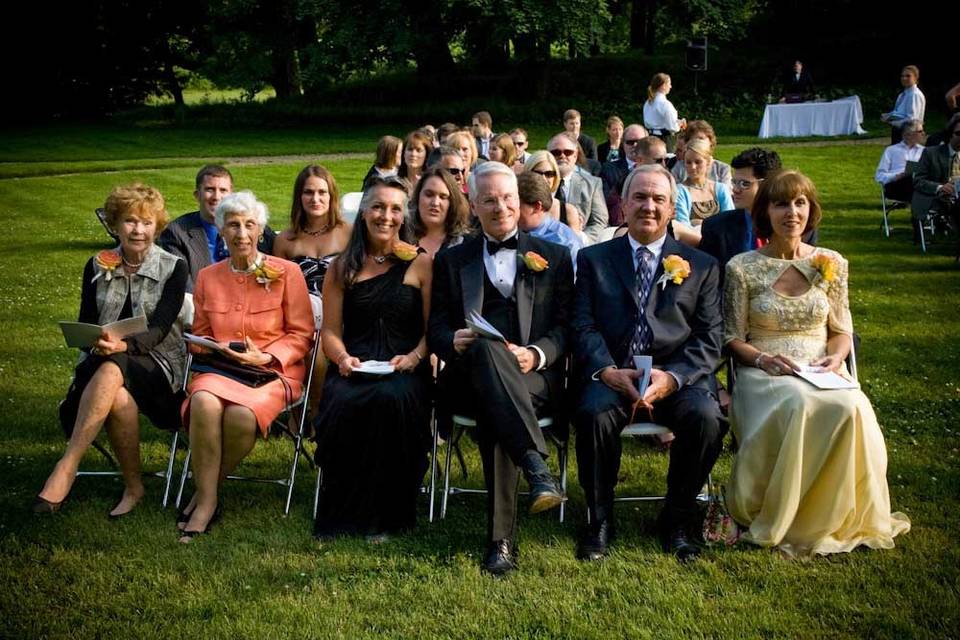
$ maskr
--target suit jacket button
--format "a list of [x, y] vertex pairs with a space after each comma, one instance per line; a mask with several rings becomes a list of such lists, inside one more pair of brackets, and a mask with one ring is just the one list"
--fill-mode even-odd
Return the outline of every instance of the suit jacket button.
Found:
[[236, 304], [235, 306], [235, 310], [237, 311], [241, 311], [243, 307], [241, 304]]

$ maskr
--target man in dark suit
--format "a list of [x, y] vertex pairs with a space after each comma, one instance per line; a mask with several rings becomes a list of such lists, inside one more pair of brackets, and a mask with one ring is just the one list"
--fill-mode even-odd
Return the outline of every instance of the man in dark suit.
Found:
[[492, 129], [492, 117], [490, 113], [485, 111], [481, 111], [474, 114], [471, 119], [471, 129], [474, 136], [479, 158], [485, 160], [489, 159], [489, 147], [492, 140], [496, 135]]
[[960, 228], [960, 202], [958, 198], [957, 185], [960, 181], [960, 114], [956, 114], [950, 118], [945, 129], [946, 144], [925, 148], [913, 177], [914, 192], [912, 202], [912, 213], [915, 232], [920, 221], [931, 211], [949, 215], [953, 220], [954, 226]]
[[[563, 498], [544, 460], [547, 452], [536, 414], [559, 416], [565, 353], [568, 347], [568, 320], [573, 298], [573, 269], [568, 249], [518, 231], [519, 205], [516, 174], [500, 162], [485, 162], [470, 177], [470, 207], [480, 220], [482, 234], [436, 255], [428, 336], [431, 350], [447, 364], [439, 376], [438, 414], [466, 414], [476, 416], [480, 449], [488, 495], [488, 546], [481, 567], [496, 576], [516, 569], [516, 526], [518, 481], [521, 470], [530, 486], [532, 513], [558, 506]], [[504, 335], [507, 343], [479, 335], [466, 328], [465, 318], [475, 310]], [[545, 261], [535, 265], [535, 253]]]
[[[189, 269], [189, 277], [187, 291], [192, 293], [197, 275], [201, 269], [227, 257], [226, 247], [214, 223], [215, 210], [222, 200], [233, 191], [233, 182], [232, 175], [225, 167], [218, 165], [205, 165], [196, 175], [194, 196], [200, 210], [185, 214], [172, 221], [160, 235], [158, 242], [162, 248], [184, 259]], [[258, 250], [271, 255], [276, 233], [267, 225], [258, 244]]]
[[792, 71], [784, 74], [782, 85], [781, 102], [799, 102], [815, 99], [815, 90], [811, 75], [804, 69], [801, 61], [797, 60], [793, 64]]
[[[721, 351], [721, 320], [717, 263], [712, 257], [679, 243], [666, 233], [674, 212], [676, 185], [672, 175], [661, 165], [645, 165], [637, 167], [625, 180], [622, 202], [629, 234], [579, 252], [573, 330], [577, 368], [583, 375], [584, 386], [574, 418], [579, 475], [590, 513], [590, 524], [578, 545], [578, 558], [589, 560], [602, 559], [614, 534], [613, 502], [621, 455], [620, 433], [636, 410], [645, 419], [669, 426], [676, 436], [671, 447], [666, 500], [658, 522], [663, 550], [673, 552], [681, 561], [695, 557], [701, 552], [690, 536], [698, 524], [696, 498], [721, 450], [726, 427], [717, 402], [713, 376]], [[636, 384], [642, 373], [632, 367], [634, 355], [650, 355], [654, 361], [649, 384], [642, 396]], [[664, 260], [685, 260], [690, 268], [679, 284], [665, 272]]]
[[625, 179], [637, 164], [665, 164], [666, 158], [666, 146], [660, 138], [647, 135], [645, 129], [640, 125], [632, 124], [625, 130], [624, 141], [625, 155], [612, 162], [605, 163], [601, 176], [608, 213], [608, 226], [619, 226], [623, 221], [620, 200], [623, 183]]

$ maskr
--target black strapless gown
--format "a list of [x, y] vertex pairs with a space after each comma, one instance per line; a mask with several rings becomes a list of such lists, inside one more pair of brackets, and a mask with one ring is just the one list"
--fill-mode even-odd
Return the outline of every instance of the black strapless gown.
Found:
[[[354, 374], [347, 378], [340, 375], [337, 366], [330, 366], [325, 380], [322, 401], [315, 421], [317, 444], [316, 460], [323, 470], [320, 506], [315, 524], [314, 535], [375, 534], [400, 531], [414, 527], [419, 488], [427, 468], [427, 457], [430, 441], [430, 380], [429, 359], [424, 359], [415, 372], [369, 377]], [[385, 361], [413, 350], [424, 334], [421, 291], [417, 288], [402, 283], [408, 263], [397, 263], [385, 274], [357, 283], [345, 291], [343, 306], [344, 342], [348, 353], [360, 359]]]

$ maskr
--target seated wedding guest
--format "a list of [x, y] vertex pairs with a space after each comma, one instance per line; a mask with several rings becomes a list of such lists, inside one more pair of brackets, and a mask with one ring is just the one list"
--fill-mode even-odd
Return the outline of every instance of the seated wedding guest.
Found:
[[678, 239], [692, 246], [698, 246], [700, 238], [699, 226], [706, 219], [722, 211], [735, 208], [728, 189], [723, 183], [708, 179], [709, 168], [713, 160], [709, 143], [701, 139], [693, 139], [687, 142], [684, 160], [688, 176], [678, 187], [676, 206], [676, 219], [673, 225], [674, 233]]
[[156, 427], [174, 430], [180, 426], [176, 410], [185, 358], [180, 326], [176, 321], [181, 309], [188, 276], [186, 263], [155, 245], [153, 241], [169, 220], [161, 193], [152, 187], [136, 183], [113, 189], [104, 205], [106, 222], [119, 238], [118, 248], [102, 251], [87, 262], [83, 273], [79, 322], [101, 325], [136, 316], [146, 315], [147, 332], [121, 339], [104, 332], [91, 349], [82, 351], [66, 398], [60, 405], [60, 421], [70, 441], [33, 505], [35, 513], [51, 513], [59, 511], [70, 492], [82, 458], [104, 424], [123, 477], [124, 491], [109, 517], [118, 518], [131, 512], [145, 494], [141, 479], [139, 444], [139, 413], [145, 414]]
[[[267, 207], [247, 190], [225, 197], [216, 209], [215, 220], [229, 252], [229, 258], [200, 272], [194, 292], [195, 313], [192, 333], [209, 337], [223, 347], [216, 354], [237, 365], [266, 368], [278, 375], [274, 379], [255, 387], [227, 373], [197, 372], [191, 377], [182, 411], [184, 423], [188, 425], [196, 492], [180, 515], [181, 543], [188, 543], [196, 536], [207, 532], [222, 511], [219, 502], [219, 487], [253, 448], [258, 430], [265, 439], [272, 423], [287, 403], [303, 394], [304, 362], [312, 344], [315, 324], [305, 280], [298, 264], [262, 254], [255, 243], [267, 223]], [[190, 345], [194, 354], [211, 355], [205, 349]], [[221, 368], [211, 359], [210, 369]]]
[[529, 140], [527, 132], [521, 128], [516, 128], [510, 131], [510, 135], [517, 151], [517, 160], [522, 163], [526, 163], [530, 155], [528, 151]]
[[574, 137], [583, 150], [583, 158], [596, 161], [598, 160], [596, 141], [592, 137], [582, 132], [581, 127], [581, 116], [580, 112], [574, 109], [568, 109], [563, 116], [563, 123], [564, 129]]
[[844, 362], [851, 348], [852, 323], [847, 296], [848, 263], [839, 253], [805, 244], [801, 238], [803, 232], [818, 225], [822, 215], [814, 184], [797, 171], [782, 171], [766, 177], [752, 207], [758, 236], [769, 241], [763, 248], [733, 257], [728, 264], [724, 296], [724, 341], [738, 364], [731, 408], [731, 423], [739, 445], [726, 491], [726, 503], [734, 519], [746, 528], [745, 540], [795, 556], [848, 552], [861, 545], [873, 548], [892, 548], [894, 537], [911, 529], [907, 516], [891, 512], [886, 475], [887, 457], [883, 436], [868, 398], [858, 389], [820, 389], [793, 374], [805, 365], [847, 375]]
[[907, 162], [918, 163], [924, 150], [925, 136], [922, 123], [915, 120], [908, 120], [903, 123], [902, 132], [903, 139], [896, 144], [888, 146], [884, 151], [875, 173], [875, 181], [883, 186], [883, 192], [886, 198], [910, 203], [913, 193], [913, 171], [907, 171]]
[[623, 145], [625, 149], [625, 154], [614, 161], [605, 164], [601, 176], [608, 213], [608, 225], [613, 226], [620, 226], [623, 221], [621, 211], [620, 197], [624, 180], [637, 164], [664, 164], [666, 157], [666, 147], [661, 139], [652, 136], [648, 136], [641, 125], [631, 124], [625, 131]]
[[[157, 242], [165, 250], [185, 260], [189, 270], [187, 292], [192, 292], [200, 270], [227, 257], [228, 251], [214, 221], [214, 213], [221, 200], [233, 192], [233, 180], [229, 170], [219, 165], [206, 165], [197, 173], [193, 195], [200, 210], [185, 214], [174, 220], [162, 231]], [[263, 235], [258, 244], [258, 251], [272, 255], [275, 232], [267, 226], [263, 231]]]
[[[689, 141], [696, 139], [701, 139], [709, 143], [711, 157], [715, 156], [717, 141], [716, 135], [712, 125], [703, 120], [689, 121], [687, 127], [679, 137], [677, 150], [678, 161], [670, 167], [672, 172], [678, 183], [682, 183], [687, 177], [684, 161], [686, 146]], [[715, 158], [709, 169], [708, 178], [724, 184], [728, 190], [732, 187], [731, 178], [731, 169], [729, 165]]]
[[960, 185], [960, 114], [955, 114], [948, 122], [943, 132], [947, 143], [934, 147], [926, 147], [922, 154], [919, 164], [914, 174], [914, 192], [912, 200], [912, 211], [915, 239], [917, 234], [919, 221], [932, 211], [952, 217], [954, 226], [960, 228], [960, 198], [958, 198], [958, 185]]
[[553, 199], [545, 182], [535, 174], [527, 172], [518, 176], [518, 191], [520, 216], [518, 225], [521, 230], [532, 236], [567, 247], [571, 254], [571, 258], [575, 268], [577, 252], [584, 246], [579, 236], [568, 226], [550, 216], [549, 212]]
[[893, 111], [882, 114], [880, 118], [891, 126], [891, 144], [895, 145], [902, 140], [902, 127], [907, 120], [914, 120], [923, 123], [925, 114], [925, 97], [917, 85], [919, 78], [919, 68], [913, 65], [908, 65], [902, 68], [900, 79], [904, 89], [898, 96]]
[[446, 168], [434, 167], [426, 172], [414, 191], [410, 204], [410, 219], [413, 235], [416, 242], [432, 258], [442, 249], [460, 244], [469, 230], [468, 223], [469, 210], [467, 201], [460, 190], [456, 181]]
[[[666, 499], [657, 524], [663, 549], [686, 561], [701, 553], [694, 541], [694, 532], [700, 531], [696, 498], [721, 450], [726, 426], [717, 403], [714, 375], [720, 354], [721, 323], [717, 262], [710, 256], [676, 242], [666, 231], [673, 214], [677, 190], [672, 175], [661, 165], [639, 165], [625, 180], [622, 200], [628, 235], [581, 250], [578, 255], [577, 289], [572, 326], [576, 367], [582, 374], [582, 390], [575, 417], [578, 475], [586, 497], [591, 522], [577, 549], [580, 559], [597, 560], [605, 556], [615, 532], [613, 506], [621, 455], [621, 431], [628, 423], [651, 421], [668, 426], [676, 436], [671, 445]], [[633, 356], [651, 355], [653, 363], [648, 387], [641, 396]]]
[[[592, 243], [599, 238], [600, 232], [608, 226], [608, 213], [603, 196], [602, 180], [587, 173], [576, 170], [579, 153], [579, 145], [570, 133], [564, 132], [551, 137], [546, 149], [554, 156], [559, 173], [559, 184], [553, 196], [561, 201], [561, 214], [565, 203], [574, 204], [582, 214], [584, 222], [583, 231]], [[560, 221], [573, 225], [561, 217]]]
[[453, 123], [446, 122], [440, 125], [437, 129], [435, 135], [435, 140], [436, 144], [428, 155], [427, 162], [428, 167], [432, 166], [438, 162], [439, 158], [439, 153], [440, 147], [448, 144], [447, 141], [449, 135], [460, 130], [459, 126]]
[[[606, 128], [607, 140], [599, 145], [597, 151], [598, 155], [597, 159], [602, 163], [613, 162], [617, 160], [625, 155], [625, 150], [623, 145], [624, 131], [624, 122], [617, 116], [611, 116], [607, 119]], [[646, 137], [646, 130], [643, 130], [643, 136]]]
[[410, 185], [411, 189], [415, 187], [426, 167], [427, 154], [432, 148], [432, 143], [429, 137], [419, 131], [414, 131], [408, 134], [404, 142], [401, 162], [397, 172], [398, 176], [407, 180]]
[[[324, 286], [324, 319], [322, 337], [324, 352], [336, 366], [327, 373], [323, 400], [315, 424], [317, 436], [316, 462], [322, 470], [321, 496], [313, 534], [322, 540], [342, 535], [367, 535], [370, 542], [382, 542], [387, 535], [414, 527], [419, 488], [425, 472], [430, 439], [429, 360], [424, 333], [429, 310], [432, 272], [430, 258], [405, 242], [407, 194], [402, 182], [375, 180], [365, 192], [348, 248], [333, 264]], [[388, 362], [392, 372], [380, 376], [364, 372], [364, 362]], [[425, 176], [421, 183], [427, 190], [436, 176]]]
[[[496, 576], [517, 568], [516, 526], [518, 481], [521, 470], [529, 483], [532, 514], [559, 506], [563, 497], [544, 460], [548, 450], [536, 416], [557, 415], [562, 401], [564, 358], [567, 348], [569, 311], [572, 305], [573, 273], [569, 253], [565, 248], [518, 231], [519, 205], [516, 174], [502, 163], [487, 162], [478, 167], [470, 181], [470, 206], [481, 222], [483, 233], [438, 254], [434, 266], [434, 285], [428, 335], [431, 350], [446, 363], [438, 378], [438, 414], [467, 414], [475, 417], [487, 492], [487, 547], [481, 567]], [[477, 335], [465, 326], [467, 312], [477, 311], [505, 337], [508, 343]]]
[[396, 175], [402, 160], [403, 143], [398, 137], [388, 135], [380, 138], [378, 142], [375, 161], [363, 179], [364, 186], [372, 177], [379, 177], [383, 178], [392, 175]]
[[457, 131], [449, 135], [445, 144], [452, 147], [460, 152], [467, 164], [466, 168], [468, 173], [478, 164], [478, 152], [474, 138], [469, 132], [461, 131]]
[[[299, 266], [305, 278], [317, 327], [322, 319], [322, 292], [323, 280], [333, 259], [345, 249], [353, 226], [343, 220], [340, 211], [340, 196], [334, 176], [324, 167], [317, 165], [308, 165], [297, 176], [294, 186], [289, 228], [277, 235], [274, 246], [274, 255], [293, 262]], [[317, 358], [314, 367], [314, 377], [310, 395], [311, 413], [319, 404], [322, 383], [327, 367], [327, 359]]]
[[674, 151], [677, 133], [686, 127], [686, 120], [678, 118], [678, 114], [676, 109], [666, 96], [672, 89], [671, 77], [664, 73], [658, 73], [653, 76], [647, 90], [648, 97], [643, 106], [643, 124], [650, 135], [663, 139], [669, 154]]
[[510, 135], [508, 134], [498, 134], [492, 140], [489, 151], [489, 159], [495, 161], [505, 164], [513, 169], [515, 173], [519, 173], [523, 171], [523, 164], [517, 160], [517, 155], [516, 148]]
[[490, 113], [486, 111], [481, 111], [474, 114], [471, 119], [471, 131], [475, 141], [476, 152], [478, 157], [484, 160], [489, 160], [489, 149], [491, 141], [496, 134], [492, 130], [492, 118]]
[[[553, 155], [546, 151], [533, 152], [525, 165], [525, 172], [531, 172], [540, 176], [546, 183], [552, 194], [556, 193], [560, 185], [560, 175], [557, 163]], [[583, 217], [576, 205], [554, 198], [549, 211], [551, 217], [566, 224], [581, 236], [583, 232]]]
[[444, 169], [453, 176], [461, 192], [466, 194], [468, 172], [466, 163], [461, 152], [447, 145], [443, 145], [438, 150], [438, 154], [436, 162], [427, 168], [439, 167]]

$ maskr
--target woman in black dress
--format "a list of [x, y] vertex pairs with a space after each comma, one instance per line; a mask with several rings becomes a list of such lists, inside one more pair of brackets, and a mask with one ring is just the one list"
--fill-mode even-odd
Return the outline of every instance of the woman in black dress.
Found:
[[[402, 181], [374, 179], [362, 198], [359, 217], [346, 250], [332, 264], [323, 287], [324, 313], [322, 335], [324, 353], [334, 363], [326, 377], [323, 399], [315, 423], [318, 445], [316, 459], [322, 470], [321, 500], [313, 535], [322, 539], [344, 534], [364, 534], [379, 542], [386, 534], [411, 528], [415, 523], [417, 494], [427, 466], [430, 409], [429, 396], [430, 374], [425, 335], [429, 306], [432, 266], [430, 258], [400, 239], [406, 236], [405, 216], [408, 196]], [[362, 372], [367, 361], [388, 361], [394, 372], [382, 376]]]
[[88, 261], [84, 269], [79, 322], [101, 325], [140, 315], [146, 316], [147, 332], [124, 338], [103, 333], [93, 347], [82, 351], [68, 394], [60, 407], [60, 420], [70, 442], [33, 504], [34, 513], [58, 512], [71, 489], [81, 459], [105, 423], [124, 481], [124, 494], [109, 515], [114, 519], [131, 512], [145, 494], [141, 479], [139, 449], [139, 412], [147, 416], [155, 426], [173, 430], [179, 428], [179, 399], [185, 356], [178, 316], [182, 306], [188, 275], [186, 263], [153, 243], [169, 220], [162, 195], [154, 188], [140, 184], [114, 188], [104, 205], [106, 222], [119, 238], [119, 247], [102, 251]]

